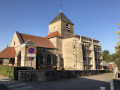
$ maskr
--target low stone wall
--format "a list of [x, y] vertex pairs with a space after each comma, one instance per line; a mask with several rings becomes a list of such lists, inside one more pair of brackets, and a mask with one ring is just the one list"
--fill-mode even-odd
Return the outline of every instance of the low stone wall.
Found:
[[120, 89], [120, 78], [115, 78], [113, 79], [114, 85], [114, 87], [119, 87]]
[[60, 70], [46, 71], [32, 70], [19, 70], [18, 75], [18, 80], [21, 81], [45, 81], [58, 80], [68, 78], [79, 77], [83, 76], [87, 76], [99, 74], [108, 73], [111, 71], [107, 70], [77, 70], [73, 71], [69, 70]]

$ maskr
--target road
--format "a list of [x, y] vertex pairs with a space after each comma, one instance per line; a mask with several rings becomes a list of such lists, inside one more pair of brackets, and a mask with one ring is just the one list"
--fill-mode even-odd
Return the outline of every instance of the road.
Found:
[[113, 74], [111, 73], [105, 73], [107, 74], [103, 74], [90, 76], [79, 78], [66, 79], [62, 80], [51, 81], [45, 82], [41, 82], [27, 83], [28, 84], [32, 86], [37, 90], [100, 90], [100, 87], [106, 87], [106, 90], [110, 90], [109, 81], [113, 79]]
[[35, 90], [34, 87], [30, 86], [32, 85], [25, 84], [25, 83], [14, 80], [10, 79], [7, 77], [0, 75], [0, 90]]
[[[106, 90], [110, 90], [109, 81], [112, 80], [113, 74], [111, 73], [105, 73], [107, 74], [102, 74], [90, 76], [78, 78], [74, 78], [61, 80], [52, 81], [44, 82], [20, 82], [13, 80], [9, 79], [6, 77], [2, 76], [2, 78], [0, 75], [1, 80], [0, 78], [0, 83], [6, 85], [2, 87], [2, 88], [6, 88], [5, 89], [1, 89], [1, 86], [0, 89], [1, 90], [10, 90], [9, 89], [14, 90], [100, 90], [100, 87], [106, 87]], [[8, 89], [6, 89], [8, 88], [6, 87], [10, 88]]]

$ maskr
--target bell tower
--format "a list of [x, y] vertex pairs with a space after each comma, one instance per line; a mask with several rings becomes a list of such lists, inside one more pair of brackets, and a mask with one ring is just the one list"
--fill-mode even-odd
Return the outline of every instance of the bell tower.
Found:
[[60, 10], [60, 12], [53, 20], [49, 25], [49, 34], [53, 32], [57, 31], [61, 34], [60, 35], [64, 36], [62, 37], [65, 38], [73, 34], [74, 34], [74, 24], [63, 14]]

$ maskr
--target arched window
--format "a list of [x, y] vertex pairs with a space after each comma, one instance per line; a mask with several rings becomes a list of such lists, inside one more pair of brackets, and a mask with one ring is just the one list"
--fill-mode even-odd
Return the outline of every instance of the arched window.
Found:
[[47, 57], [47, 65], [51, 65], [51, 56], [49, 54]]

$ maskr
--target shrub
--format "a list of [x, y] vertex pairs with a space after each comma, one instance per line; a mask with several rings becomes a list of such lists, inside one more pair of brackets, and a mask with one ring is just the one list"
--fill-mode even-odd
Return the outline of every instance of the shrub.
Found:
[[[9, 77], [13, 79], [16, 79], [17, 81], [18, 77], [18, 70], [31, 70], [31, 67], [18, 67], [10, 66], [0, 65], [0, 75], [3, 75]], [[32, 67], [32, 69], [33, 69], [33, 68]]]

